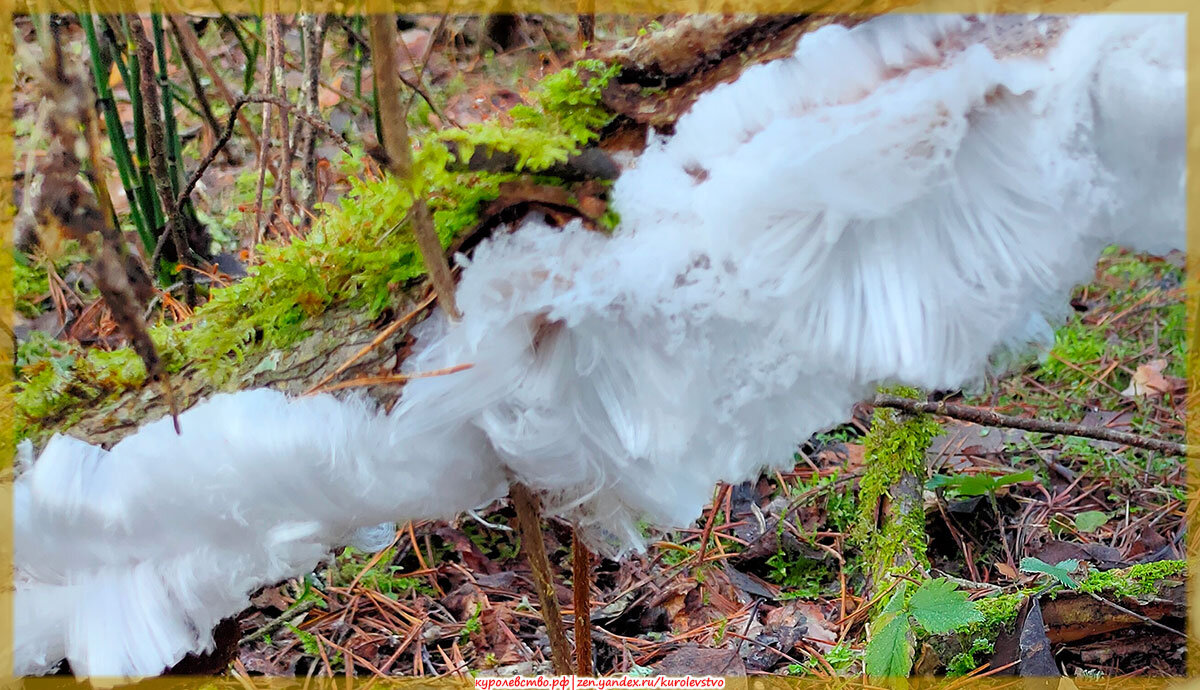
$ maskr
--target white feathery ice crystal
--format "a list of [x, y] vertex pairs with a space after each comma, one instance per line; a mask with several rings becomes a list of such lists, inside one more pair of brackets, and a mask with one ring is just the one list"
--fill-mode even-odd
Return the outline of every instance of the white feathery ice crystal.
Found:
[[797, 442], [846, 418], [849, 408], [885, 381], [948, 388], [978, 375], [997, 352], [1043, 338], [1064, 310], [1068, 289], [1088, 276], [1102, 248], [1115, 242], [1154, 252], [1182, 246], [1184, 234], [1185, 69], [1183, 16], [1096, 16], [1078, 17], [882, 16], [849, 29], [827, 26], [802, 38], [793, 57], [753, 68], [701, 98], [670, 139], [655, 139], [613, 189], [621, 224], [611, 238], [574, 225], [555, 230], [534, 219], [481, 245], [464, 271], [457, 295], [464, 319], [455, 325], [435, 316], [419, 326], [410, 372], [472, 362], [466, 372], [410, 382], [390, 415], [357, 398], [290, 398], [266, 389], [216, 396], [182, 415], [182, 437], [160, 419], [107, 450], [58, 436], [15, 484], [16, 672], [44, 673], [65, 657], [76, 674], [123, 677], [158, 674], [188, 652], [207, 649], [216, 622], [245, 608], [254, 589], [309, 571], [335, 546], [379, 522], [451, 517], [504, 495], [515, 479], [542, 491], [549, 509], [577, 521], [594, 544], [610, 553], [641, 546], [637, 521], [677, 527], [696, 519], [717, 481], [746, 481], [767, 466], [788, 464]]

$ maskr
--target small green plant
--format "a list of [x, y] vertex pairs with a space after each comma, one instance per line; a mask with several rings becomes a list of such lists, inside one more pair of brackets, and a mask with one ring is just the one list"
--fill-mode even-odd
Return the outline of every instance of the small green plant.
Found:
[[952, 583], [942, 578], [924, 581], [908, 597], [908, 581], [900, 581], [888, 602], [872, 623], [871, 634], [864, 656], [865, 673], [873, 677], [907, 677], [912, 667], [915, 642], [915, 625], [932, 634], [947, 633], [958, 628], [983, 621], [984, 617], [975, 604]]
[[464, 624], [462, 629], [459, 634], [460, 643], [464, 643], [469, 640], [470, 636], [482, 632], [482, 627], [481, 616], [482, 608], [480, 604], [475, 604], [472, 614]]
[[986, 496], [992, 496], [1001, 488], [1014, 484], [1033, 481], [1034, 475], [1032, 469], [1003, 475], [975, 474], [936, 475], [930, 478], [925, 487], [930, 490], [943, 489], [963, 497]]
[[728, 617], [722, 616], [718, 621], [712, 637], [712, 643], [714, 646], [718, 646], [724, 641], [727, 630], [728, 622]]
[[1051, 565], [1035, 557], [1024, 557], [1019, 564], [1022, 572], [1045, 575], [1068, 589], [1078, 589], [1078, 582], [1071, 576], [1079, 569], [1080, 561], [1073, 559], [1064, 560]]
[[394, 547], [385, 550], [374, 566], [364, 571], [366, 563], [365, 556], [352, 547], [346, 547], [341, 554], [335, 576], [335, 582], [344, 587], [357, 578], [360, 586], [378, 592], [391, 599], [396, 600], [416, 593], [432, 596], [436, 593], [422, 578], [397, 575], [405, 569], [392, 563], [395, 553]]
[[785, 599], [806, 598], [814, 598], [820, 596], [825, 583], [831, 578], [828, 568], [819, 561], [798, 555], [787, 554], [781, 550], [767, 559], [766, 563], [770, 570], [767, 576], [768, 581], [781, 586], [784, 591], [780, 597]]
[[817, 671], [823, 670], [827, 667], [840, 674], [849, 671], [852, 666], [861, 657], [861, 653], [844, 643], [839, 643], [822, 655], [812, 656], [800, 664], [790, 664], [787, 668], [787, 674], [791, 676], [805, 676], [812, 675]]
[[285, 623], [286, 627], [298, 638], [305, 653], [311, 656], [320, 656], [321, 652], [321, 647], [317, 638], [314, 634], [300, 629], [291, 623]]

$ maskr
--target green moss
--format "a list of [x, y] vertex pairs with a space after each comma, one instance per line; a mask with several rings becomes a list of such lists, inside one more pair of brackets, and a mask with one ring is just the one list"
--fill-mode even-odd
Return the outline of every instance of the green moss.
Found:
[[940, 659], [950, 659], [946, 664], [947, 674], [953, 676], [966, 674], [979, 666], [994, 649], [995, 640], [1001, 633], [1012, 630], [1022, 605], [1035, 590], [1025, 589], [1016, 592], [992, 595], [975, 601], [976, 608], [983, 616], [983, 620], [963, 626], [955, 630], [951, 635], [932, 637], [928, 640], [935, 648]]
[[600, 129], [611, 121], [613, 115], [601, 105], [602, 90], [620, 71], [619, 65], [610, 65], [598, 60], [580, 60], [571, 67], [550, 75], [541, 81], [534, 93], [534, 104], [511, 107], [506, 116], [512, 121], [501, 126], [495, 123], [474, 124], [462, 129], [449, 130], [439, 135], [443, 142], [452, 141], [457, 143], [460, 159], [469, 160], [476, 148], [515, 153], [518, 157], [518, 170], [538, 171], [564, 162], [582, 146], [597, 138]]
[[829, 567], [822, 562], [799, 554], [790, 554], [780, 551], [767, 559], [766, 563], [770, 570], [765, 579], [782, 587], [780, 599], [812, 599], [820, 596], [828, 583], [834, 579], [834, 574]]
[[985, 619], [981, 622], [972, 624], [963, 630], [964, 633], [976, 637], [982, 636], [993, 637], [1015, 621], [1022, 605], [1033, 590], [1022, 590], [1014, 593], [1000, 594], [976, 600], [976, 607]]
[[983, 659], [994, 652], [994, 640], [976, 639], [968, 649], [954, 656], [946, 665], [947, 676], [952, 677], [966, 675], [982, 664]]
[[[928, 567], [924, 512], [922, 507], [886, 518], [880, 526], [876, 524], [879, 502], [907, 475], [913, 475], [923, 485], [926, 472], [925, 455], [931, 441], [941, 430], [935, 420], [925, 415], [908, 415], [889, 408], [876, 408], [870, 431], [864, 439], [864, 454], [867, 470], [859, 485], [858, 516], [851, 534], [853, 539], [869, 557], [872, 563], [871, 571], [876, 577], [885, 576], [909, 553], [922, 565]], [[917, 390], [897, 387], [887, 392], [908, 397], [918, 397]]]
[[1186, 560], [1165, 560], [1156, 562], [1135, 565], [1128, 568], [1103, 571], [1093, 570], [1080, 583], [1079, 590], [1090, 593], [1109, 593], [1124, 597], [1139, 599], [1154, 596], [1158, 591], [1159, 584], [1164, 580], [1184, 576], [1187, 568]]
[[[211, 290], [210, 298], [187, 323], [156, 329], [154, 336], [175, 366], [188, 361], [218, 389], [236, 383], [251, 350], [289, 348], [310, 335], [315, 319], [335, 304], [361, 310], [373, 319], [426, 271], [406, 218], [414, 197], [408, 186], [388, 176], [376, 177], [363, 170], [361, 150], [339, 162], [351, 181], [351, 190], [336, 204], [324, 205], [308, 234], [284, 244], [263, 244], [257, 249], [262, 263], [251, 268], [247, 277], [227, 287]], [[498, 197], [500, 184], [520, 178], [518, 173], [461, 172], [446, 169], [451, 155], [447, 143], [453, 141], [464, 147], [486, 146], [516, 154], [522, 169], [531, 174], [562, 161], [596, 136], [612, 116], [600, 106], [600, 91], [619, 70], [593, 59], [545, 78], [535, 92], [532, 104], [510, 110], [511, 123], [485, 123], [463, 130], [427, 133], [415, 144], [413, 188], [428, 200], [437, 234], [444, 248], [478, 223], [482, 206]], [[38, 354], [34, 349], [50, 347], [44, 342], [27, 348], [17, 376], [18, 438], [39, 435], [43, 427], [60, 426], [80, 413], [81, 404], [110, 398], [142, 383], [145, 375], [131, 349], [95, 354], [64, 344]], [[27, 274], [28, 292], [38, 289], [36, 273]]]
[[[85, 406], [93, 406], [143, 384], [146, 374], [143, 363], [131, 349], [124, 348], [109, 352], [97, 349], [85, 349], [76, 343], [57, 340], [41, 332], [36, 331], [18, 347], [17, 366], [19, 373], [15, 394], [16, 411], [15, 424], [16, 438], [41, 440], [47, 426], [72, 420], [80, 414]], [[151, 330], [169, 371], [178, 369], [179, 359], [171, 345], [165, 328]]]
[[41, 304], [47, 296], [49, 291], [48, 276], [44, 268], [32, 262], [23, 254], [14, 250], [13, 252], [15, 259], [12, 266], [14, 306], [17, 312], [28, 317], [36, 317], [43, 311]]

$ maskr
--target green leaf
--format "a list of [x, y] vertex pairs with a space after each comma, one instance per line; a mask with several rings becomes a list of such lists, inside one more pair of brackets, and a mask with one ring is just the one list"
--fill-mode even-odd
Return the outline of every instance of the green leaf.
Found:
[[941, 634], [984, 619], [974, 602], [968, 600], [965, 592], [958, 590], [957, 586], [943, 578], [937, 578], [922, 583], [914, 593], [909, 601], [909, 611], [919, 624], [931, 633]]
[[1033, 470], [1027, 470], [999, 476], [981, 474], [935, 475], [925, 484], [928, 489], [944, 488], [954, 491], [963, 496], [977, 496], [990, 494], [1007, 485], [1034, 480]]
[[872, 677], [908, 677], [913, 663], [914, 643], [911, 626], [907, 615], [900, 613], [886, 613], [877, 618], [874, 625], [874, 633], [868, 643], [864, 657], [864, 667], [867, 674]]
[[881, 616], [885, 614], [898, 613], [905, 610], [906, 598], [908, 583], [906, 580], [901, 580], [897, 585], [893, 594], [881, 612]]
[[1081, 513], [1074, 517], [1074, 523], [1075, 527], [1079, 532], [1090, 533], [1094, 532], [1107, 523], [1109, 518], [1104, 512], [1092, 510]]
[[1045, 574], [1054, 578], [1064, 586], [1070, 589], [1078, 589], [1078, 583], [1071, 577], [1071, 573], [1078, 569], [1079, 561], [1075, 559], [1064, 560], [1054, 565], [1049, 564], [1035, 557], [1024, 557], [1019, 564], [1021, 572]]

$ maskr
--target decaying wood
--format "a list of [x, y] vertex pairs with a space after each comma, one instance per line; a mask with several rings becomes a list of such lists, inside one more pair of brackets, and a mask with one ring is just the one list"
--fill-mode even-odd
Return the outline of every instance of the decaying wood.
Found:
[[1182, 623], [1187, 619], [1187, 602], [1185, 577], [1161, 580], [1156, 586], [1155, 594], [1140, 600], [1103, 593], [1094, 596], [1079, 592], [1065, 592], [1052, 599], [1040, 602], [1049, 640], [1057, 644], [1076, 641], [1132, 627], [1151, 625], [1148, 621], [1160, 623], [1169, 620], [1178, 620], [1180, 627], [1174, 629], [1182, 631]]
[[[218, 383], [195, 365], [189, 364], [171, 378], [180, 409], [186, 409], [217, 393], [252, 388], [268, 387], [299, 396], [375, 340], [378, 329], [387, 326], [390, 320], [371, 320], [358, 310], [335, 306], [309, 324], [314, 334], [293, 347], [275, 350], [264, 348], [252, 349], [232, 377]], [[149, 387], [127, 392], [108, 402], [88, 411], [76, 422], [65, 428], [65, 432], [93, 443], [114, 444], [144, 424], [164, 416], [168, 410], [167, 400], [159, 390]], [[336, 380], [394, 372], [403, 360], [413, 324], [421, 319], [414, 319], [409, 324], [396, 330], [393, 336], [378, 343], [353, 365], [344, 370]], [[385, 407], [394, 404], [402, 389], [400, 385], [368, 386], [359, 390]], [[397, 316], [408, 313], [420, 301], [421, 293], [415, 290], [400, 297], [394, 311]]]
[[757, 16], [688, 15], [659, 31], [630, 39], [596, 56], [622, 65], [622, 72], [604, 92], [604, 105], [641, 127], [652, 127], [660, 131], [670, 131], [677, 119], [689, 109], [701, 94], [722, 83], [733, 81], [749, 66], [791, 56], [800, 36], [828, 24], [854, 25], [866, 19], [866, 15], [855, 17], [823, 15], [783, 15]]

